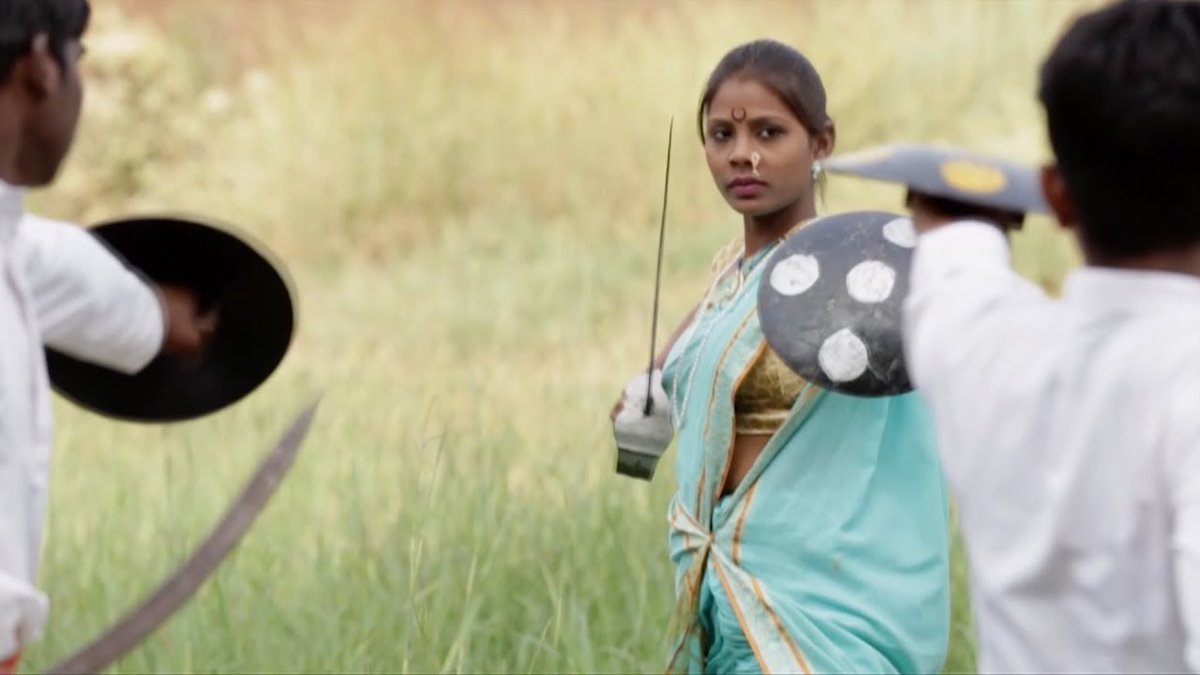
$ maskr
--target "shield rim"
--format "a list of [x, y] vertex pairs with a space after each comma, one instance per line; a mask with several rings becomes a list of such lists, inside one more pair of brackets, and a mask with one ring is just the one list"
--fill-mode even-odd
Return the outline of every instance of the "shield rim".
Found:
[[[128, 269], [150, 284], [155, 281], [131, 262], [102, 235], [104, 228], [136, 222], [166, 222], [200, 227], [224, 236], [242, 246], [268, 266], [284, 289], [291, 316], [291, 326], [278, 358], [262, 379], [244, 393], [203, 411], [180, 415], [160, 416], [120, 413], [83, 401], [60, 382], [55, 380], [49, 361], [49, 354], [68, 361], [92, 366], [96, 365], [43, 344], [47, 378], [54, 393], [76, 406], [107, 418], [122, 422], [144, 424], [174, 424], [202, 418], [224, 410], [242, 401], [266, 383], [280, 368], [294, 345], [301, 318], [295, 283], [281, 259], [259, 238], [226, 220], [180, 210], [143, 212], [100, 220], [82, 228], [94, 237]], [[161, 357], [157, 353], [151, 362]]]

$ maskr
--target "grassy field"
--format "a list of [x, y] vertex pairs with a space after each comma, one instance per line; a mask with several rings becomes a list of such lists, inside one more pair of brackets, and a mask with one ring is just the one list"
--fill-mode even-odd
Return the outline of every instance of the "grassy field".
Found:
[[[190, 211], [236, 223], [265, 241], [288, 263], [298, 288], [301, 325], [292, 351], [276, 375], [251, 398], [210, 418], [164, 427], [114, 423], [61, 402], [43, 583], [53, 599], [51, 629], [25, 660], [30, 673], [66, 654], [140, 600], [206, 532], [295, 410], [324, 391], [317, 422], [294, 469], [247, 539], [189, 605], [113, 672], [660, 672], [672, 595], [664, 510], [672, 488], [673, 451], [652, 484], [617, 477], [607, 414], [617, 391], [645, 359], [667, 121], [675, 116], [676, 132], [664, 278], [663, 330], [669, 330], [699, 293], [711, 254], [741, 228], [712, 186], [694, 130], [694, 109], [704, 78], [725, 51], [748, 38], [775, 37], [805, 50], [825, 77], [842, 151], [893, 140], [944, 141], [1039, 162], [1047, 155], [1034, 93], [1037, 65], [1065, 18], [1089, 2], [898, 0], [816, 2], [450, 1], [148, 0], [101, 3], [89, 42], [88, 95], [79, 144], [60, 183], [34, 198], [38, 211], [84, 223], [133, 212]], [[1069, 240], [1042, 219], [1015, 240], [1020, 270], [1052, 289], [1077, 258]], [[834, 178], [822, 211], [900, 207], [899, 189]], [[947, 671], [968, 673], [975, 667], [959, 557], [954, 635]]]

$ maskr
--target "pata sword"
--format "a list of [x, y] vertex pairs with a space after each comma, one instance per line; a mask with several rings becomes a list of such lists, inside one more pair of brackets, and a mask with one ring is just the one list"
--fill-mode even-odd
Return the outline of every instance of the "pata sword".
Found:
[[656, 276], [651, 327], [652, 333], [651, 338], [649, 362], [647, 370], [647, 390], [644, 414], [648, 416], [653, 412], [652, 383], [652, 376], [655, 356], [662, 266], [663, 260], [665, 236], [665, 227], [671, 158], [671, 152], [673, 132], [673, 116], [669, 126], [665, 175], [664, 180], [663, 200], [660, 219], [660, 231], [656, 272]]
[[623, 409], [614, 422], [614, 433], [618, 448], [617, 473], [645, 480], [652, 479], [658, 460], [674, 436], [669, 417], [654, 416], [653, 381], [662, 268], [665, 237], [665, 227], [673, 134], [673, 116], [669, 126], [665, 175], [654, 295], [652, 311], [650, 352], [646, 378], [646, 395], [640, 418], [636, 417], [637, 413], [627, 414]]
[[77, 652], [46, 670], [45, 674], [97, 674], [140, 644], [191, 598], [196, 591], [236, 546], [249, 529], [290, 468], [310, 427], [321, 397], [317, 396], [292, 422], [261, 462], [239, 496], [231, 505], [211, 533], [175, 571], [160, 584], [158, 588], [139, 605]]

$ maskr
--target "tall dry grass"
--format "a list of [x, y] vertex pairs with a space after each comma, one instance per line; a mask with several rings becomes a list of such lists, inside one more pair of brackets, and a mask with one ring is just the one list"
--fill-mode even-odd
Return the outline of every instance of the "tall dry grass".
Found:
[[[89, 41], [87, 106], [78, 146], [60, 183], [33, 200], [41, 212], [87, 222], [136, 211], [191, 211], [235, 223], [268, 243], [288, 263], [299, 290], [301, 327], [284, 367], [252, 398], [211, 418], [163, 428], [116, 424], [61, 404], [44, 585], [54, 598], [51, 631], [27, 657], [30, 670], [44, 665], [108, 624], [172, 567], [208, 528], [290, 412], [319, 388], [327, 392], [317, 423], [298, 464], [249, 538], [190, 605], [116, 672], [377, 672], [656, 671], [662, 666], [671, 572], [666, 556], [665, 504], [671, 490], [670, 458], [651, 485], [616, 477], [607, 413], [617, 389], [645, 356], [667, 120], [676, 120], [662, 317], [673, 324], [696, 297], [710, 256], [741, 227], [712, 187], [692, 125], [702, 80], [724, 52], [744, 40], [773, 36], [805, 50], [825, 77], [841, 151], [893, 140], [941, 141], [1041, 162], [1047, 155], [1034, 93], [1037, 63], [1067, 16], [1090, 3], [1048, 1], [631, 2], [218, 0], [101, 3]], [[1021, 271], [1052, 288], [1077, 258], [1068, 238], [1036, 218], [1015, 242]], [[834, 178], [823, 209], [900, 208], [899, 188]], [[955, 635], [946, 669], [969, 672], [974, 666], [961, 561], [957, 560]]]

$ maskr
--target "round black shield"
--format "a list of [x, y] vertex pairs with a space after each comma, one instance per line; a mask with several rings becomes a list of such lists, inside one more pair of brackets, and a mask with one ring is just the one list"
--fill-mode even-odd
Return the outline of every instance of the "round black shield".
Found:
[[186, 362], [170, 355], [159, 355], [138, 374], [129, 375], [88, 363], [49, 348], [46, 352], [50, 382], [59, 394], [81, 406], [108, 417], [137, 422], [173, 422], [207, 415], [234, 403], [251, 393], [273, 373], [290, 347], [295, 320], [292, 290], [280, 267], [270, 260], [266, 251], [244, 234], [235, 234], [228, 228], [180, 217], [143, 217], [111, 221], [89, 229], [133, 269], [154, 282], [186, 286], [196, 292], [202, 309], [216, 309], [219, 323], [205, 356], [197, 362]]
[[844, 394], [869, 397], [895, 395], [913, 390], [905, 367], [901, 341], [901, 312], [903, 299], [907, 293], [912, 251], [917, 238], [909, 218], [888, 212], [858, 211], [819, 218], [789, 236], [769, 258], [759, 287], [758, 312], [766, 342], [793, 371], [818, 386]]

